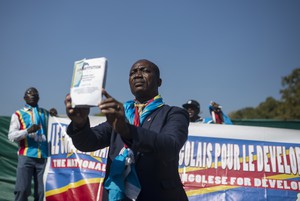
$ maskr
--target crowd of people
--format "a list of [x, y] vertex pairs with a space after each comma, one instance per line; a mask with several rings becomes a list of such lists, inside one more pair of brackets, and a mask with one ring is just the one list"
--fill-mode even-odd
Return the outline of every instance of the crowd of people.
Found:
[[[65, 102], [66, 112], [71, 121], [67, 129], [67, 133], [71, 138], [76, 148], [85, 152], [89, 152], [108, 147], [109, 151], [106, 168], [106, 175], [104, 181], [103, 201], [108, 200], [166, 201], [183, 201], [188, 199], [179, 176], [178, 169], [179, 152], [188, 138], [188, 127], [190, 122], [210, 123], [200, 116], [200, 104], [195, 100], [188, 100], [182, 107], [171, 106], [165, 103], [159, 92], [159, 88], [162, 84], [159, 67], [154, 63], [145, 59], [137, 61], [131, 66], [128, 79], [131, 92], [133, 96], [132, 100], [122, 103], [114, 98], [110, 93], [103, 89], [102, 93], [105, 97], [98, 106], [100, 111], [106, 116], [107, 121], [94, 127], [90, 126], [89, 116], [90, 108], [73, 108], [70, 94], [66, 95]], [[15, 191], [15, 200], [26, 201], [30, 193], [32, 177], [34, 181], [34, 200], [40, 201], [44, 199], [43, 175], [48, 155], [47, 140], [47, 124], [49, 116], [57, 116], [57, 110], [52, 107], [49, 111], [38, 106], [39, 94], [37, 88], [31, 87], [25, 91], [24, 98], [26, 104], [23, 108], [16, 111], [12, 116], [8, 135], [8, 139], [19, 144]], [[219, 104], [212, 102], [211, 107], [211, 123], [224, 124], [224, 115]], [[121, 190], [114, 186], [119, 182], [132, 184], [125, 185], [125, 189]], [[124, 169], [117, 169], [119, 162], [123, 163]], [[116, 176], [116, 171], [120, 178], [115, 180]], [[132, 185], [136, 188], [131, 188]]]

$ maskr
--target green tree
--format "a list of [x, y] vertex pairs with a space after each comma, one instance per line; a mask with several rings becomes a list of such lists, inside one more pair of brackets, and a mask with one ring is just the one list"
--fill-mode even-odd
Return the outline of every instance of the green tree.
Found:
[[252, 107], [248, 107], [244, 108], [240, 110], [229, 113], [228, 116], [232, 119], [254, 119], [256, 118], [255, 109]]
[[272, 97], [268, 97], [265, 101], [261, 103], [255, 108], [249, 107], [230, 113], [228, 116], [233, 119], [274, 119], [293, 120], [300, 119], [300, 68], [295, 68], [291, 74], [282, 78], [282, 83], [283, 89], [280, 90], [281, 96], [281, 100], [276, 100]]
[[255, 109], [256, 115], [258, 119], [280, 119], [280, 112], [279, 108], [281, 104], [280, 102], [276, 100], [272, 97], [267, 97], [265, 101], [259, 104]]
[[283, 89], [281, 90], [280, 91], [281, 95], [282, 103], [281, 111], [283, 120], [284, 119], [300, 119], [300, 68], [298, 68], [293, 70], [293, 71], [290, 76], [283, 77], [282, 82]]

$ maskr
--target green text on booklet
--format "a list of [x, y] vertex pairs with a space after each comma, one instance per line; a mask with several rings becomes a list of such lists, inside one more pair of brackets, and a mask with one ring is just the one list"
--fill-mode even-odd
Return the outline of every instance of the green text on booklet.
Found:
[[107, 64], [107, 60], [104, 56], [99, 58], [88, 59], [84, 59], [77, 61], [75, 61], [74, 66], [71, 86], [70, 93], [72, 100], [72, 107], [95, 107], [101, 102], [102, 98], [102, 88], [104, 88], [106, 79]]

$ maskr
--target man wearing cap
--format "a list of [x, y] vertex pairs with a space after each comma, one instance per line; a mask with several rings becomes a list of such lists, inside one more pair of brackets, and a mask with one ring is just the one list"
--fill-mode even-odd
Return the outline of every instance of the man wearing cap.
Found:
[[200, 115], [199, 117], [200, 109], [200, 104], [195, 100], [191, 100], [187, 101], [185, 104], [181, 105], [186, 109], [189, 114], [189, 118], [190, 122], [203, 122], [203, 119]]

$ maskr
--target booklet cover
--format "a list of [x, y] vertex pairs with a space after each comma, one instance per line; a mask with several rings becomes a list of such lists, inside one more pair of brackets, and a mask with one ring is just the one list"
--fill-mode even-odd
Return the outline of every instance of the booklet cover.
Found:
[[93, 107], [98, 106], [102, 99], [102, 88], [104, 88], [106, 79], [107, 63], [107, 59], [104, 57], [100, 57], [102, 58], [84, 59], [77, 61], [75, 61], [74, 66], [71, 86], [70, 93], [72, 100], [72, 107]]

